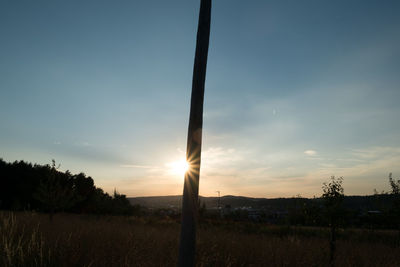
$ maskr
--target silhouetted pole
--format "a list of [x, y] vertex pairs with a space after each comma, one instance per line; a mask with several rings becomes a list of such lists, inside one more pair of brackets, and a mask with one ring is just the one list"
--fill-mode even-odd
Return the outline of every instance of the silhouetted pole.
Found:
[[186, 158], [189, 164], [189, 169], [185, 174], [182, 207], [182, 218], [180, 242], [179, 253], [178, 266], [183, 267], [194, 266], [196, 237], [196, 224], [198, 212], [198, 201], [199, 181], [201, 157], [202, 129], [203, 113], [204, 89], [208, 51], [210, 30], [211, 8], [211, 0], [201, 0], [199, 18], [195, 56], [193, 74], [191, 103], [188, 132]]

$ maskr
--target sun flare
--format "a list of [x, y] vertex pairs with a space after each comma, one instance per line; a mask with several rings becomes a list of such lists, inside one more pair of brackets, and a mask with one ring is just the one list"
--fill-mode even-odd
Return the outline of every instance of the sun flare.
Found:
[[168, 167], [170, 172], [175, 175], [184, 175], [189, 168], [189, 166], [188, 162], [184, 159], [182, 159], [166, 164]]

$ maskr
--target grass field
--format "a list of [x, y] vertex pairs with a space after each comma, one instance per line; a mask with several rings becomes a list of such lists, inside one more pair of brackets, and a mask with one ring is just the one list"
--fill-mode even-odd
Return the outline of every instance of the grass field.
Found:
[[[175, 266], [178, 252], [179, 223], [171, 219], [122, 217], [58, 214], [50, 221], [47, 215], [29, 212], [12, 213], [8, 212], [0, 212], [0, 266]], [[327, 229], [317, 228], [274, 226], [261, 224], [215, 221], [206, 221], [199, 226], [196, 266], [328, 266], [329, 256], [329, 233]], [[347, 229], [340, 231], [337, 246], [337, 266], [400, 266], [400, 249], [397, 231], [379, 231]]]

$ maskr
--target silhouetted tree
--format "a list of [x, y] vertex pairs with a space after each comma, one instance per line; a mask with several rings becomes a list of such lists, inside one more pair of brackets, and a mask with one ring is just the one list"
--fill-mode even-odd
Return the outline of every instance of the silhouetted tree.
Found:
[[400, 195], [400, 180], [397, 180], [397, 181], [392, 178], [392, 173], [389, 173], [389, 181], [391, 188], [391, 194], [395, 195], [397, 195], [395, 196]]
[[63, 211], [73, 206], [76, 200], [76, 195], [73, 189], [72, 183], [72, 179], [71, 174], [67, 171], [64, 176], [58, 171], [59, 165], [57, 168], [54, 160], [52, 160], [52, 164], [49, 172], [45, 178], [41, 180], [39, 186], [34, 194], [34, 198], [38, 200], [42, 205], [42, 206], [49, 214], [49, 219], [52, 220], [54, 213], [59, 211]]
[[126, 197], [126, 195], [121, 194], [116, 191], [116, 189], [114, 190], [113, 199], [113, 211], [118, 214], [125, 215], [132, 215], [134, 210], [133, 206], [131, 205], [130, 205], [129, 201]]
[[75, 212], [88, 212], [88, 208], [89, 202], [93, 195], [96, 189], [93, 179], [90, 177], [86, 177], [85, 173], [80, 173], [78, 174], [73, 176], [74, 189], [76, 194], [76, 200], [72, 210]]
[[35, 200], [33, 198], [32, 192], [36, 189], [40, 181], [40, 177], [46, 173], [48, 168], [44, 166], [33, 165], [22, 161], [16, 161], [12, 163], [8, 163], [0, 159], [0, 208], [3, 209], [19, 210], [26, 209], [24, 210], [37, 208], [40, 204]]
[[398, 231], [398, 238], [400, 243], [400, 179], [397, 180], [397, 181], [393, 179], [392, 174], [393, 173], [389, 173], [389, 182], [391, 187], [391, 191], [390, 192], [393, 198], [392, 212], [394, 217], [395, 223], [397, 225]]
[[331, 231], [330, 246], [330, 262], [331, 266], [334, 266], [336, 246], [336, 231], [342, 216], [343, 216], [343, 210], [342, 205], [344, 198], [344, 190], [342, 185], [343, 181], [343, 177], [335, 178], [335, 176], [331, 176], [331, 179], [329, 183], [323, 183], [322, 187], [323, 191], [322, 199], [324, 200], [324, 204], [326, 209], [326, 214], [329, 221]]
[[140, 214], [140, 206], [132, 207], [126, 196], [116, 193], [113, 197], [106, 193], [101, 189], [95, 187], [93, 179], [82, 173], [74, 175], [68, 171], [64, 172], [58, 171], [54, 160], [51, 165], [41, 165], [28, 163], [23, 161], [16, 161], [12, 163], [8, 163], [0, 159], [0, 209], [19, 210], [38, 210], [48, 212], [51, 218], [55, 212], [60, 211], [83, 213], [110, 214]]

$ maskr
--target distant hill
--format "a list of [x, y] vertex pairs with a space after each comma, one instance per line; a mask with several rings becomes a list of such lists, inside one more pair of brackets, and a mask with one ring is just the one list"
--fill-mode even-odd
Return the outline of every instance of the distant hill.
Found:
[[[162, 196], [142, 197], [138, 197], [128, 198], [132, 205], [141, 205], [150, 208], [162, 208], [181, 207], [182, 197], [181, 195], [175, 195], [173, 196]], [[253, 207], [262, 205], [267, 199], [263, 198], [254, 198], [238, 196], [232, 196], [228, 195], [220, 198], [220, 204], [222, 207], [226, 205], [231, 205], [231, 207], [253, 206]], [[205, 197], [201, 196], [199, 197], [201, 204], [205, 203], [206, 207], [209, 208], [218, 207], [218, 197]]]
[[178, 195], [174, 195], [172, 196], [162, 196], [140, 197], [129, 197], [128, 199], [132, 205], [140, 205], [149, 208], [163, 208], [180, 207], [182, 199], [182, 196]]
[[[300, 200], [307, 201], [312, 201], [305, 198], [277, 198], [273, 199], [261, 198], [254, 198], [250, 197], [238, 196], [227, 195], [220, 197], [220, 206], [224, 208], [227, 204], [233, 208], [245, 207], [260, 208], [266, 208], [268, 207], [276, 209], [286, 209], [291, 206], [295, 204], [295, 202]], [[163, 196], [141, 197], [132, 197], [128, 199], [132, 205], [139, 205], [144, 206], [150, 208], [178, 208], [181, 206], [182, 196], [180, 195], [175, 195], [173, 196]], [[203, 202], [207, 208], [214, 208], [218, 207], [218, 197], [207, 197], [199, 196], [200, 202], [202, 206]]]
[[[240, 196], [227, 195], [220, 198], [220, 206], [224, 207], [229, 204], [233, 208], [245, 207], [260, 208], [276, 210], [287, 210], [294, 207], [300, 203], [322, 205], [320, 198], [314, 198], [310, 199], [306, 198], [275, 198], [271, 199], [263, 198], [255, 198]], [[349, 209], [356, 210], [362, 210], [366, 211], [371, 210], [382, 210], [391, 205], [392, 195], [382, 195], [356, 196], [346, 196], [344, 202], [344, 206]], [[163, 196], [141, 197], [132, 197], [128, 199], [132, 205], [140, 205], [149, 208], [181, 208], [182, 195], [175, 195], [173, 196]], [[214, 208], [218, 206], [218, 197], [200, 197], [201, 206], [204, 202], [207, 208]]]

